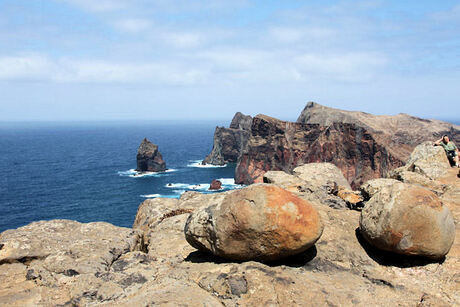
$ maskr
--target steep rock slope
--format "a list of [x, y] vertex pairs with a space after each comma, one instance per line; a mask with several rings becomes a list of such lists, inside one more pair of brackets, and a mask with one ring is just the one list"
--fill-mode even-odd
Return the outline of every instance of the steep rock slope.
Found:
[[404, 165], [403, 160], [389, 153], [386, 148], [378, 143], [367, 129], [351, 123], [334, 123], [329, 126], [324, 126], [317, 124], [305, 124], [281, 121], [264, 115], [257, 115], [253, 120], [250, 137], [246, 147], [239, 159], [235, 173], [235, 182], [247, 184], [257, 182], [262, 182], [264, 172], [271, 170], [281, 170], [289, 173], [297, 166], [307, 163], [316, 162], [331, 162], [340, 168], [353, 187], [358, 186], [367, 179], [385, 176], [388, 170]]
[[367, 180], [374, 178], [384, 177], [393, 169], [403, 165], [416, 145], [423, 141], [434, 140], [445, 134], [449, 134], [454, 142], [460, 143], [460, 126], [436, 120], [426, 120], [404, 114], [400, 114], [393, 116], [379, 116], [361, 112], [344, 111], [327, 107], [314, 103], [308, 103], [295, 123], [283, 121], [263, 115], [258, 115], [253, 119], [249, 137], [239, 156], [235, 176], [236, 182], [248, 184], [262, 181], [263, 174], [270, 170], [282, 170], [290, 173], [296, 166], [311, 162], [330, 162], [338, 166], [352, 186], [356, 187]]
[[237, 162], [238, 159], [241, 153], [246, 146], [250, 135], [250, 131], [252, 123], [252, 117], [244, 115], [238, 111], [233, 118], [229, 128], [221, 127], [216, 127], [213, 142], [213, 147], [211, 153], [203, 160], [203, 164], [222, 165], [228, 163]]

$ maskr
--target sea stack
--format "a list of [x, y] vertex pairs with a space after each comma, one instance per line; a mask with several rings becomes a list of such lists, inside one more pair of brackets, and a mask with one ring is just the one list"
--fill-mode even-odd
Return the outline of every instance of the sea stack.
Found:
[[162, 156], [158, 149], [158, 146], [152, 143], [146, 138], [144, 138], [138, 149], [137, 156], [137, 166], [136, 171], [143, 172], [160, 172], [166, 170], [166, 164], [162, 157]]

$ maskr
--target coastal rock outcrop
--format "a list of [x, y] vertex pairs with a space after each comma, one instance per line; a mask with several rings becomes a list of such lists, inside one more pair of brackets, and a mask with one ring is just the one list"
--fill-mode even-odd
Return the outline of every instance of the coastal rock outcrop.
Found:
[[357, 187], [363, 182], [369, 179], [385, 176], [389, 169], [404, 165], [403, 161], [389, 153], [384, 146], [380, 145], [367, 130], [354, 124], [344, 123], [335, 123], [330, 126], [324, 126], [317, 124], [306, 124], [281, 121], [264, 115], [257, 115], [253, 120], [250, 138], [238, 161], [235, 173], [235, 182], [247, 184], [258, 182], [262, 182], [264, 173], [270, 170], [280, 170], [291, 173], [297, 166], [314, 162], [330, 162], [338, 167], [353, 187]]
[[424, 188], [398, 182], [383, 187], [367, 202], [360, 215], [360, 232], [369, 243], [381, 249], [401, 254], [423, 256], [435, 259], [440, 259], [448, 253], [453, 243], [455, 235], [455, 227], [453, 218], [450, 211], [434, 193]]
[[234, 191], [226, 196], [220, 204], [198, 210], [191, 214], [186, 223], [184, 231], [187, 241], [197, 249], [226, 258], [240, 261], [245, 260], [273, 261], [288, 256], [298, 254], [308, 249], [318, 240], [322, 233], [323, 226], [318, 213], [309, 202], [301, 199], [289, 192], [273, 185], [255, 185], [244, 189]]
[[140, 145], [138, 149], [137, 156], [137, 166], [136, 171], [141, 172], [158, 172], [166, 170], [166, 164], [162, 157], [162, 156], [158, 149], [158, 146], [152, 143], [146, 138], [144, 138]]
[[247, 145], [247, 141], [250, 135], [250, 131], [253, 117], [237, 112], [233, 118], [229, 128], [221, 127], [216, 127], [215, 134], [214, 132], [213, 147], [211, 153], [203, 160], [202, 164], [223, 165], [227, 163], [236, 163], [241, 153]]
[[270, 170], [292, 172], [294, 168], [305, 163], [318, 162], [330, 162], [339, 167], [352, 187], [356, 188], [369, 179], [387, 177], [390, 170], [403, 166], [416, 145], [424, 141], [437, 139], [444, 134], [449, 134], [454, 142], [460, 143], [460, 127], [442, 121], [422, 119], [405, 114], [390, 116], [371, 115], [367, 113], [338, 110], [310, 102], [304, 109], [296, 122], [287, 122], [263, 115], [258, 115], [254, 118], [246, 117], [241, 114], [236, 114], [229, 128], [216, 127], [213, 150], [202, 163], [222, 165], [229, 162], [237, 162], [235, 177], [236, 183], [248, 184], [262, 182], [264, 173]]

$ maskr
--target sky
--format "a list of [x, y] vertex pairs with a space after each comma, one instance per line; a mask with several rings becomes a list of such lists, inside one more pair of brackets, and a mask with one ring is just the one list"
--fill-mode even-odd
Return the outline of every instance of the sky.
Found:
[[0, 121], [152, 120], [169, 119], [230, 119], [237, 110], [250, 115], [262, 113], [282, 119], [295, 120], [308, 101], [346, 110], [356, 110], [379, 114], [409, 113], [418, 117], [452, 119], [460, 116], [460, 1], [398, 1], [372, 0], [368, 1], [214, 0], [202, 1], [188, 0], [0, 0]]

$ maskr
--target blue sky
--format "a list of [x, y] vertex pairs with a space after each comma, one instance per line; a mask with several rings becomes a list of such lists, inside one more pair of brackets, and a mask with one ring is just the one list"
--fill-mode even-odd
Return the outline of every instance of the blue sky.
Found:
[[460, 1], [276, 1], [222, 0], [204, 1], [182, 0], [62, 0], [46, 1], [0, 0], [0, 120], [108, 120], [131, 119], [229, 119], [238, 111], [253, 115], [262, 113], [284, 119], [295, 119], [309, 100], [333, 107], [382, 114], [407, 113], [428, 118], [460, 118]]

